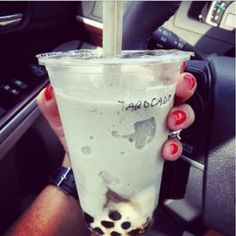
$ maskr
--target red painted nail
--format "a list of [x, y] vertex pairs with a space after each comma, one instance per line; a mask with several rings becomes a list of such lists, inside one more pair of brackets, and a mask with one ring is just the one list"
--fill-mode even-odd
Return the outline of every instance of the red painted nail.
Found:
[[194, 87], [196, 83], [194, 78], [192, 77], [194, 76], [189, 75], [185, 75], [184, 78], [186, 85], [190, 91], [191, 90], [194, 88]]
[[46, 100], [48, 101], [52, 99], [52, 97], [53, 87], [50, 85], [49, 84], [45, 90], [44, 95]]
[[171, 142], [170, 147], [171, 152], [169, 152], [173, 155], [177, 153], [178, 151], [178, 145], [174, 143], [172, 143]]
[[180, 73], [183, 73], [187, 66], [187, 62], [185, 61], [183, 61], [180, 71]]
[[175, 110], [177, 111], [172, 112], [171, 115], [175, 120], [175, 125], [179, 125], [185, 121], [187, 117], [187, 115], [184, 111], [180, 110]]

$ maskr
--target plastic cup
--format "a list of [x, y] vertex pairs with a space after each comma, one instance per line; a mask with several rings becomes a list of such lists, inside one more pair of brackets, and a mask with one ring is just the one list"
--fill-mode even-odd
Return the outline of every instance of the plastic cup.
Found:
[[46, 66], [56, 98], [65, 133], [66, 141], [79, 195], [81, 206], [89, 228], [99, 235], [138, 235], [144, 233], [149, 227], [153, 221], [153, 215], [158, 201], [163, 165], [163, 160], [161, 154], [161, 148], [168, 135], [166, 124], [167, 115], [173, 104], [175, 89], [179, 76], [182, 63], [190, 58], [191, 53], [174, 50], [162, 51], [131, 51], [123, 52], [121, 56], [113, 57], [103, 57], [99, 51], [93, 50], [79, 50], [75, 51], [41, 54], [37, 56], [41, 64]]

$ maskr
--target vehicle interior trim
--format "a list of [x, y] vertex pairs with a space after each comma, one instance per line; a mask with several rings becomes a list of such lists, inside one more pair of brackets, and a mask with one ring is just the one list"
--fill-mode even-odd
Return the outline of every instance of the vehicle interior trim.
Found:
[[83, 17], [79, 15], [77, 15], [76, 18], [77, 21], [81, 23], [85, 23], [84, 24], [92, 26], [99, 29], [103, 29], [103, 24], [97, 21], [89, 19], [90, 18]]
[[34, 99], [27, 105], [12, 119], [0, 130], [0, 161], [4, 156], [15, 144], [19, 139], [28, 129], [38, 117], [40, 114], [39, 110], [36, 103], [36, 100]]
[[185, 161], [190, 164], [192, 164], [190, 165], [202, 171], [203, 173], [204, 169], [204, 165], [186, 156], [182, 154], [181, 157], [181, 159]]
[[[233, 41], [232, 40], [234, 36], [234, 33], [225, 30], [217, 27], [217, 28], [199, 21], [197, 21], [188, 17], [188, 10], [189, 10], [192, 3], [193, 2], [191, 2], [186, 1], [181, 4], [179, 9], [175, 16], [173, 17], [174, 21], [173, 23], [175, 27], [184, 29], [185, 30], [191, 32], [193, 32], [201, 37], [203, 35], [210, 38], [216, 39], [223, 42], [233, 45]], [[182, 23], [185, 22], [185, 24]]]
[[15, 23], [13, 24], [20, 22], [23, 18], [23, 14], [21, 13], [19, 13], [17, 14], [8, 15], [4, 16], [0, 16], [0, 25], [1, 27], [9, 25]]

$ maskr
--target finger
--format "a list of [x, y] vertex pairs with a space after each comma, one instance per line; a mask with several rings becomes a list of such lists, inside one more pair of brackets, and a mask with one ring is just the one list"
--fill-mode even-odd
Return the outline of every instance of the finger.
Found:
[[46, 89], [42, 90], [38, 96], [37, 97], [37, 103], [40, 110], [44, 116], [55, 133], [61, 142], [65, 149], [66, 147], [64, 133], [59, 113], [54, 94], [53, 89], [51, 85], [49, 85]]
[[190, 105], [186, 104], [182, 104], [171, 109], [171, 110], [167, 118], [167, 125], [170, 130], [174, 131], [187, 128], [188, 127], [193, 123], [195, 119], [195, 115], [193, 110]]
[[194, 93], [197, 87], [197, 82], [195, 77], [190, 73], [183, 73], [180, 75], [180, 79], [176, 87], [176, 100], [175, 102], [176, 104], [181, 103], [189, 99]]
[[175, 139], [170, 139], [166, 141], [163, 145], [162, 150], [162, 155], [165, 160], [174, 161], [178, 159], [182, 153], [183, 147], [182, 149], [182, 145], [178, 139], [174, 138]]

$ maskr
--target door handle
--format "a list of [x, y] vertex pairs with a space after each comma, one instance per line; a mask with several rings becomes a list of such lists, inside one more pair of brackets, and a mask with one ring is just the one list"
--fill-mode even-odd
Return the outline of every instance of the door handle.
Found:
[[22, 13], [19, 13], [15, 14], [3, 16], [0, 16], [0, 27], [9, 26], [9, 25], [13, 25], [20, 22], [23, 18], [23, 14]]

